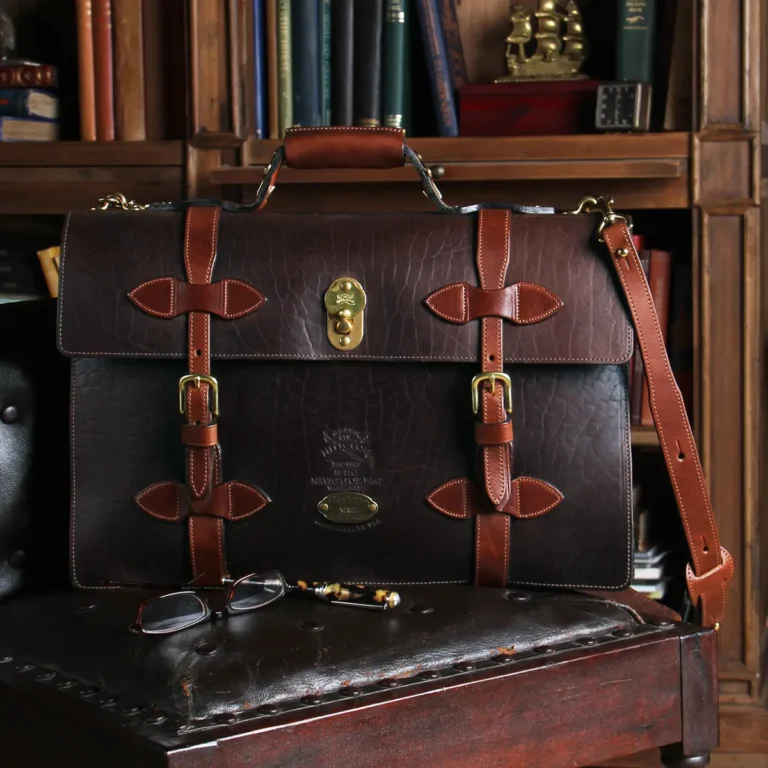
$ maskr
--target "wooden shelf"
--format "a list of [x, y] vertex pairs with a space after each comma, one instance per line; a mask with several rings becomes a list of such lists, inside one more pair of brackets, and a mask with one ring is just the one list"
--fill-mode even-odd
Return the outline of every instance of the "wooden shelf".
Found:
[[[685, 133], [636, 134], [518, 137], [414, 138], [407, 143], [422, 156], [440, 183], [585, 179], [628, 179], [679, 180], [687, 184], [690, 134]], [[406, 167], [388, 170], [331, 169], [320, 171], [302, 171], [286, 168], [280, 173], [280, 182], [309, 184], [406, 182], [415, 180], [413, 169]], [[246, 167], [225, 166], [212, 171], [212, 183], [217, 184], [259, 184], [262, 171], [280, 142], [273, 140], [249, 140], [248, 151], [252, 164]]]
[[162, 142], [105, 142], [101, 143], [69, 142], [0, 144], [0, 214], [60, 214], [89, 208], [95, 204], [98, 198], [113, 192], [121, 192], [130, 198], [145, 202], [182, 199], [184, 192], [184, 169], [185, 153], [183, 141]]
[[184, 162], [184, 144], [180, 141], [150, 142], [61, 142], [39, 143], [0, 143], [0, 167], [35, 167], [44, 168], [54, 166], [62, 167], [145, 166], [182, 166]]
[[639, 426], [631, 426], [631, 442], [633, 446], [644, 447], [658, 447], [659, 443], [658, 436], [655, 427]]

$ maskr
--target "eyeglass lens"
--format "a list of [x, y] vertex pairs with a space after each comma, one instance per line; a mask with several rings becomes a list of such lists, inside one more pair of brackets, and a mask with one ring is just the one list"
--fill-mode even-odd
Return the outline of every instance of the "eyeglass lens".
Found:
[[233, 588], [229, 608], [235, 612], [243, 612], [257, 609], [285, 595], [285, 581], [277, 571], [269, 571], [264, 573], [248, 576], [237, 582]]
[[181, 630], [200, 622], [206, 615], [206, 606], [196, 595], [188, 593], [179, 593], [160, 597], [148, 601], [143, 607], [140, 618], [140, 627], [143, 632], [159, 634]]

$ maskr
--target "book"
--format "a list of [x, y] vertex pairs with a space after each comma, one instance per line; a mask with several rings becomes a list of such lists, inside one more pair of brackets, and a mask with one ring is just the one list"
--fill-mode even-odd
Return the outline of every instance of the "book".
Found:
[[683, 131], [690, 130], [692, 126], [692, 103], [690, 83], [692, 75], [692, 66], [693, 56], [692, 52], [693, 38], [690, 31], [690, 26], [693, 15], [693, 0], [677, 0], [674, 23], [671, 58], [669, 65], [667, 87], [664, 106], [663, 131]]
[[96, 141], [96, 122], [94, 60], [92, 21], [92, 0], [76, 0], [78, 72], [79, 107], [80, 121], [80, 140], [89, 142]]
[[115, 139], [114, 82], [112, 27], [112, 9], [111, 0], [93, 0], [93, 24], [95, 79], [96, 124], [98, 141], [110, 141]]
[[268, 102], [268, 130], [270, 139], [276, 139], [280, 138], [279, 121], [279, 102], [280, 96], [279, 92], [278, 37], [278, 15], [277, 0], [266, 0], [266, 26], [265, 30], [266, 48], [266, 59]]
[[440, 8], [440, 16], [444, 33], [452, 84], [455, 93], [459, 92], [467, 83], [467, 76], [456, 6], [456, 0], [439, 0]]
[[623, 81], [653, 82], [656, 0], [619, 0], [617, 19], [616, 79]]
[[354, 84], [353, 52], [354, 48], [354, 0], [332, 0], [331, 11], [331, 67], [332, 71], [331, 94], [331, 112], [332, 124], [336, 126], [351, 126], [354, 122], [353, 102]]
[[0, 88], [36, 88], [54, 90], [58, 87], [58, 71], [55, 66], [31, 62], [18, 62], [10, 60], [0, 64]]
[[43, 142], [56, 141], [58, 137], [58, 124], [53, 121], [11, 117], [0, 117], [0, 142]]
[[354, 125], [364, 127], [376, 127], [381, 125], [381, 75], [384, 11], [383, 0], [355, 0], [354, 15], [354, 80], [353, 87]]
[[331, 126], [331, 0], [320, 0], [320, 24], [319, 28], [320, 34], [319, 44], [320, 50], [320, 90], [321, 124], [325, 126]]
[[[655, 249], [650, 251], [649, 285], [658, 317], [663, 338], [666, 344], [668, 336], [671, 287], [672, 253]], [[654, 422], [651, 411], [649, 393], [647, 381], [643, 385], [643, 389], [640, 418], [640, 424], [644, 426], [653, 426]]]
[[431, 87], [439, 134], [448, 137], [459, 136], [457, 112], [454, 97], [450, 67], [448, 61], [447, 48], [440, 15], [437, 0], [417, 0], [417, 4]]
[[383, 126], [402, 128], [405, 109], [405, 53], [406, 49], [405, 20], [408, 9], [408, 0], [385, 0], [384, 44], [383, 79]]
[[278, 84], [280, 97], [278, 115], [279, 137], [283, 138], [287, 128], [293, 125], [293, 89], [292, 66], [291, 12], [291, 0], [278, 0]]
[[320, 57], [320, 12], [318, 0], [292, 0], [291, 11], [291, 29], [293, 92], [293, 124], [297, 126], [319, 126], [322, 122], [320, 98], [321, 84]]
[[34, 252], [21, 248], [1, 248], [0, 253], [0, 295], [7, 297], [16, 297], [21, 299], [46, 297], [47, 292], [42, 273], [37, 267]]
[[57, 120], [59, 115], [59, 101], [56, 95], [45, 91], [34, 89], [1, 89], [0, 94], [0, 116], [39, 118], [47, 120]]
[[260, 139], [266, 138], [268, 130], [267, 107], [267, 92], [265, 66], [266, 62], [266, 37], [264, 0], [253, 0], [253, 38], [254, 102], [254, 135]]
[[60, 261], [60, 246], [53, 247], [38, 251], [37, 254], [40, 265], [49, 293], [51, 297], [58, 297], [58, 292]]
[[128, 141], [144, 141], [147, 137], [145, 114], [145, 85], [143, 23], [143, 3], [136, 0], [113, 0], [113, 16], [115, 132], [117, 139]]

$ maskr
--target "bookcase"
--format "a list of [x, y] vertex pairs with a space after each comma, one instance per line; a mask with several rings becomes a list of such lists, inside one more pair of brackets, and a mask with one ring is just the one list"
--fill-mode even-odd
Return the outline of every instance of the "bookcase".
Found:
[[[766, 663], [766, 616], [768, 605], [768, 480], [765, 439], [768, 392], [765, 371], [768, 325], [762, 296], [768, 296], [768, 271], [761, 267], [768, 254], [768, 179], [762, 179], [762, 158], [768, 156], [768, 17], [762, 0], [691, 0], [690, 124], [678, 131], [629, 134], [485, 138], [418, 136], [409, 141], [432, 170], [447, 201], [454, 204], [504, 200], [570, 209], [586, 194], [614, 197], [616, 210], [632, 213], [645, 231], [667, 232], [676, 244], [675, 258], [690, 259], [692, 265], [693, 421], [724, 546], [734, 555], [736, 574], [730, 590], [727, 617], [719, 633], [721, 713], [721, 752], [713, 761], [768, 766], [768, 695], [761, 685]], [[175, 5], [185, 41], [180, 64], [185, 111], [182, 132], [142, 142], [85, 143], [74, 140], [48, 145], [0, 146], [0, 231], [18, 226], [19, 218], [51, 222], [68, 210], [91, 207], [99, 196], [118, 191], [141, 202], [199, 197], [251, 200], [278, 141], [254, 138], [243, 120], [238, 76], [247, 64], [248, 46], [233, 46], [226, 12], [242, 13], [247, 0], [186, 0]], [[343, 170], [307, 171], [284, 169], [269, 205], [271, 211], [430, 210], [411, 168], [382, 171]], [[501, 73], [509, 7], [507, 0], [462, 0], [457, 4], [469, 78], [488, 79]], [[632, 437], [636, 477], [642, 482], [663, 476], [663, 465], [653, 429], [634, 428]], [[611, 42], [603, 30], [593, 42], [601, 68], [611, 61]], [[15, 0], [25, 14], [57, 4], [49, 0]], [[677, 516], [669, 500], [655, 513], [673, 528]], [[62, 57], [74, 55], [73, 43], [57, 42]], [[596, 15], [609, 0], [583, 1]]]

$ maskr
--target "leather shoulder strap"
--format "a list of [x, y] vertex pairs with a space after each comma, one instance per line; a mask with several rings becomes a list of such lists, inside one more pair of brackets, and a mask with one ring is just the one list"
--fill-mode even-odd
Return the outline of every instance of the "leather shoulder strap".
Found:
[[718, 628], [724, 616], [726, 588], [734, 572], [731, 556], [720, 544], [713, 513], [699, 457], [681, 394], [673, 375], [651, 293], [626, 223], [620, 221], [604, 228], [603, 236], [631, 312], [644, 365], [652, 414], [686, 534], [693, 564], [687, 567], [686, 579], [693, 604], [700, 607], [703, 625]]

